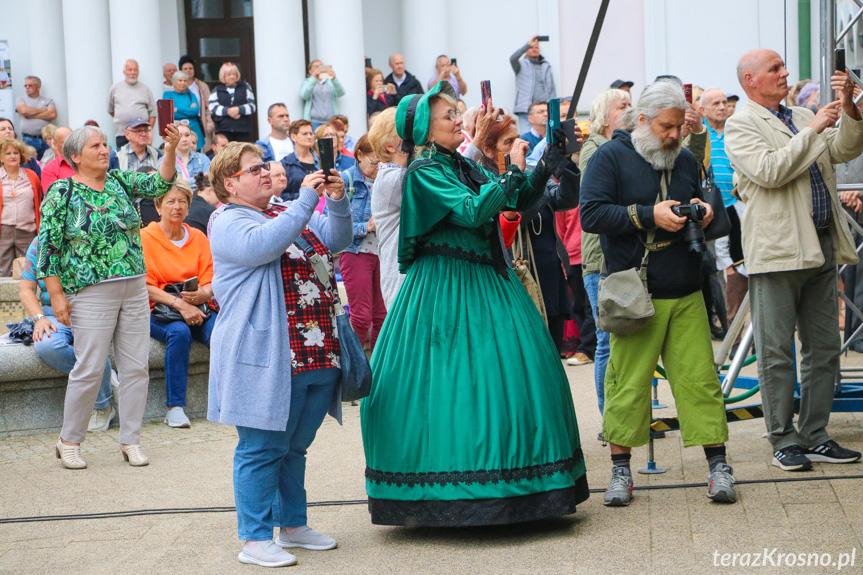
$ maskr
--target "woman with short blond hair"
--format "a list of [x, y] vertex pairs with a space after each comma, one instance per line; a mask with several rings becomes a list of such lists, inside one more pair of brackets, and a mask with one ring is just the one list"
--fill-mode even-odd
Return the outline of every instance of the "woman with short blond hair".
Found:
[[247, 82], [241, 82], [240, 70], [235, 63], [227, 62], [221, 66], [219, 73], [220, 84], [215, 87], [210, 94], [208, 106], [215, 125], [216, 131], [224, 133], [229, 141], [251, 142], [251, 118], [256, 109], [255, 98], [252, 88]]
[[380, 285], [385, 307], [390, 308], [405, 277], [398, 269], [398, 244], [402, 189], [408, 156], [402, 149], [402, 141], [396, 130], [396, 107], [391, 107], [381, 112], [369, 131], [368, 139], [380, 162], [371, 201], [371, 212], [375, 223], [378, 240], [378, 255], [380, 262]]
[[[348, 246], [352, 236], [350, 209], [342, 180], [334, 170], [327, 181], [320, 169], [306, 176], [295, 201], [271, 206], [272, 186], [268, 163], [261, 161], [261, 148], [247, 143], [229, 143], [211, 163], [211, 177], [217, 196], [230, 205], [214, 223], [211, 245], [215, 272], [213, 287], [222, 310], [211, 339], [208, 420], [236, 426], [239, 439], [234, 458], [234, 485], [239, 537], [246, 542], [238, 558], [242, 562], [271, 567], [295, 564], [298, 559], [282, 548], [333, 549], [337, 541], [308, 527], [305, 481], [305, 455], [327, 412], [340, 420], [340, 351], [335, 327], [333, 254]], [[309, 258], [312, 250], [326, 268], [327, 278], [318, 275]], [[326, 195], [328, 216], [313, 212], [320, 197]], [[273, 542], [273, 528], [279, 527], [279, 537]]]
[[0, 140], [0, 183], [2, 190], [0, 197], [0, 277], [11, 275], [12, 261], [16, 258], [25, 256], [30, 244], [36, 236], [39, 224], [42, 193], [41, 183], [35, 172], [22, 166], [30, 159], [28, 146], [19, 140], [9, 138]]

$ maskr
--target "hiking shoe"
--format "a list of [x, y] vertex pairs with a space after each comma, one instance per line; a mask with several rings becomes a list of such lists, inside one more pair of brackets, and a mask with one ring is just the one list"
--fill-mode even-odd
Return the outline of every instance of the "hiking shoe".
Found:
[[734, 488], [735, 479], [732, 475], [733, 469], [726, 464], [717, 464], [709, 475], [708, 480], [708, 497], [717, 502], [728, 503], [732, 503], [736, 502], [736, 494]]
[[297, 558], [277, 545], [271, 540], [265, 541], [247, 541], [238, 557], [240, 562], [248, 564], [254, 564], [266, 567], [279, 567], [293, 565], [297, 563]]
[[604, 495], [603, 503], [607, 506], [628, 506], [632, 497], [633, 483], [630, 470], [622, 467], [614, 467], [612, 470], [612, 477], [609, 486]]
[[860, 452], [844, 448], [831, 439], [812, 449], [808, 449], [804, 450], [805, 455], [811, 462], [821, 462], [838, 464], [856, 462], [862, 457]]
[[576, 352], [573, 356], [566, 360], [566, 365], [571, 366], [577, 366], [591, 363], [595, 361], [585, 354], [580, 352]]
[[791, 445], [774, 452], [774, 456], [772, 460], [772, 465], [776, 466], [786, 471], [803, 471], [812, 469], [812, 465], [811, 461], [800, 446], [796, 445]]
[[163, 422], [173, 428], [190, 428], [190, 421], [181, 406], [177, 406], [168, 410]]
[[280, 533], [275, 542], [278, 545], [285, 548], [294, 548], [298, 547], [311, 550], [327, 550], [335, 548], [338, 544], [333, 538], [315, 531], [306, 525], [296, 528], [292, 533], [287, 533], [285, 528], [280, 528]]
[[88, 426], [88, 432], [106, 431], [110, 426], [111, 422], [116, 415], [116, 412], [113, 407], [109, 405], [108, 407], [100, 409], [93, 409]]

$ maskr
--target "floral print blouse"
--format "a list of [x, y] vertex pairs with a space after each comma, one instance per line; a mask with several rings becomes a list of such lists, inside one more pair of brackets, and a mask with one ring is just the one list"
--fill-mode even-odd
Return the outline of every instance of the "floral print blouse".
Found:
[[104, 189], [99, 192], [71, 179], [72, 186], [69, 190], [69, 179], [57, 180], [50, 188], [41, 206], [42, 218], [39, 231], [37, 267], [39, 280], [51, 276], [59, 276], [65, 293], [75, 293], [86, 287], [108, 280], [145, 275], [146, 271], [140, 235], [141, 222], [133, 203], [136, 198], [153, 198], [163, 196], [171, 189], [173, 182], [165, 182], [157, 172], [150, 175], [129, 171], [111, 170], [108, 174]]
[[[281, 257], [281, 267], [292, 356], [292, 374], [317, 369], [333, 367], [340, 368], [340, 352], [333, 296], [330, 286], [322, 285], [302, 249], [294, 242]], [[322, 259], [328, 268], [330, 285], [335, 285], [332, 253], [307, 226], [300, 235]], [[262, 213], [273, 218], [287, 207], [276, 203]]]

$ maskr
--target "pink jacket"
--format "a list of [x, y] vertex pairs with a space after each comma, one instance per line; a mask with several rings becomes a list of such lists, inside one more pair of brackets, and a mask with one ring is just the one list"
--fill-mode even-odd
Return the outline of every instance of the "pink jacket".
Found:
[[577, 207], [571, 210], [563, 212], [558, 212], [555, 214], [558, 233], [569, 255], [571, 265], [582, 265], [581, 241], [582, 231], [580, 220], [579, 209]]

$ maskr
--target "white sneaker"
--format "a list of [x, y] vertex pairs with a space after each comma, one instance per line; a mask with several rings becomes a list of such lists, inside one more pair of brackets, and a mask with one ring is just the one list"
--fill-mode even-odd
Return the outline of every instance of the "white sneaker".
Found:
[[164, 423], [174, 428], [190, 428], [190, 421], [184, 412], [183, 407], [177, 406], [168, 410], [165, 418], [164, 419]]
[[88, 432], [106, 431], [110, 426], [111, 422], [116, 415], [116, 412], [113, 407], [109, 405], [108, 407], [100, 409], [94, 409], [92, 412], [88, 427]]
[[576, 366], [588, 364], [594, 362], [590, 357], [583, 353], [577, 351], [573, 356], [566, 360], [566, 365], [571, 366]]
[[266, 567], [279, 567], [293, 565], [297, 563], [297, 558], [277, 545], [271, 540], [266, 541], [247, 541], [238, 557], [240, 562], [248, 564], [254, 564]]
[[294, 548], [298, 547], [311, 550], [327, 550], [335, 548], [338, 544], [333, 538], [315, 531], [306, 525], [297, 528], [291, 533], [287, 533], [286, 528], [280, 528], [280, 533], [275, 542], [279, 546], [287, 548]]

